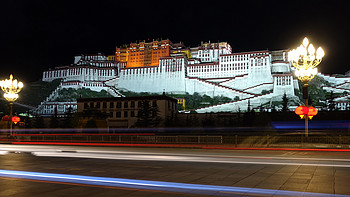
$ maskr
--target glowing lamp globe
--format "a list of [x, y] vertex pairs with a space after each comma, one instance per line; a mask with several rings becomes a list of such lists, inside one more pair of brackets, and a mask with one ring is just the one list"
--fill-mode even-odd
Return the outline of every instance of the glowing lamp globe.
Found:
[[299, 106], [295, 109], [295, 113], [301, 117], [301, 119], [305, 116], [303, 115], [307, 115], [309, 111], [308, 107], [304, 106]]
[[2, 117], [2, 121], [10, 121], [10, 116], [6, 115]]
[[309, 107], [308, 110], [308, 116], [311, 120], [313, 116], [317, 115], [318, 111], [315, 107]]
[[12, 123], [13, 121], [16, 125], [17, 122], [20, 122], [20, 118], [17, 116], [13, 116], [12, 119]]

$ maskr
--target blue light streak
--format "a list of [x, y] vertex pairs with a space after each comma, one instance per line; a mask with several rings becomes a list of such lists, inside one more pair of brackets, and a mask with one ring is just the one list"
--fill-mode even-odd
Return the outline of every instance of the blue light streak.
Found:
[[240, 194], [243, 195], [265, 195], [269, 196], [273, 195], [286, 196], [300, 196], [335, 197], [350, 197], [347, 195], [327, 194], [321, 193], [299, 192], [295, 191], [275, 190], [267, 189], [247, 188], [241, 187], [219, 186], [211, 185], [191, 184], [168, 182], [156, 181], [140, 180], [116, 178], [75, 175], [37, 172], [18, 171], [8, 170], [0, 170], [0, 176], [5, 177], [26, 179], [47, 181], [69, 183], [75, 183], [88, 185], [92, 185], [127, 188], [142, 189], [162, 191], [179, 192], [184, 193], [205, 194], [223, 196], [236, 196]]

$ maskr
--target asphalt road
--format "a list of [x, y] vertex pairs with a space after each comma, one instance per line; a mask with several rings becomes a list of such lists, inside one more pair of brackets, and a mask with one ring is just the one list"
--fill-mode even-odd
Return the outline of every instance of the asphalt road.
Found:
[[167, 148], [141, 148], [107, 147], [50, 146], [16, 145], [8, 145], [0, 144], [0, 197], [25, 196], [151, 196], [306, 196], [343, 196], [350, 195], [350, 152], [289, 151], [215, 150]]

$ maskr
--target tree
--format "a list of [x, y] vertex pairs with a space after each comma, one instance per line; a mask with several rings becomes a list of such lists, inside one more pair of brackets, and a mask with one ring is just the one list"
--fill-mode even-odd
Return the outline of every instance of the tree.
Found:
[[95, 119], [89, 119], [85, 125], [84, 128], [98, 128], [97, 123]]
[[45, 126], [43, 117], [39, 116], [36, 116], [34, 124], [35, 129], [36, 128], [44, 128]]
[[264, 108], [262, 104], [259, 106], [259, 111], [260, 113], [264, 112]]
[[335, 110], [335, 106], [334, 95], [333, 91], [331, 91], [329, 97], [327, 101], [328, 103], [328, 108], [330, 111], [334, 111]]
[[288, 100], [287, 96], [285, 92], [282, 98], [282, 112], [287, 112], [288, 110], [288, 104], [289, 98]]
[[52, 128], [58, 128], [59, 126], [59, 122], [58, 118], [54, 115], [52, 116], [51, 116], [49, 125], [51, 129]]
[[212, 113], [209, 113], [209, 116], [206, 115], [204, 119], [203, 121], [202, 119], [202, 124], [203, 128], [214, 127], [215, 127], [215, 121], [216, 123], [215, 118], [215, 116], [212, 116]]
[[55, 107], [54, 110], [54, 115], [51, 116], [50, 121], [50, 128], [58, 128], [59, 126], [59, 121], [57, 117], [57, 107]]
[[65, 128], [73, 128], [73, 108], [71, 107], [69, 107], [66, 112], [65, 114], [65, 118], [64, 118], [62, 127]]
[[152, 101], [152, 105], [150, 105], [150, 101], [148, 100], [143, 100], [142, 102], [141, 100], [141, 105], [139, 110], [138, 113], [138, 118], [136, 123], [135, 124], [136, 127], [141, 127], [145, 128], [149, 127], [153, 128], [158, 126], [161, 120], [161, 119], [159, 116], [159, 111], [158, 106], [156, 101]]

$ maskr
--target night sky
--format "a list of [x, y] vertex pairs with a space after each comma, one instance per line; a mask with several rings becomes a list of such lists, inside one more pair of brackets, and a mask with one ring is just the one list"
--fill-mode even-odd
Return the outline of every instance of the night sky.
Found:
[[43, 71], [61, 65], [68, 65], [73, 63], [74, 55], [102, 53], [107, 55], [114, 54], [115, 47], [140, 40], [168, 38], [174, 43], [182, 41], [186, 46], [197, 46], [203, 41], [226, 41], [231, 45], [234, 52], [261, 50], [267, 49], [272, 50], [295, 48], [300, 45], [304, 37], [308, 37], [315, 47], [322, 46], [326, 54], [323, 61], [318, 68], [322, 72], [328, 74], [338, 73], [343, 74], [350, 69], [350, 63], [346, 60], [349, 56], [348, 50], [350, 42], [350, 12], [347, 1], [262, 1], [194, 1], [130, 1], [103, 0], [95, 1], [86, 0], [82, 1], [73, 0], [65, 1], [48, 0], [42, 1], [30, 0], [6, 0], [0, 2], [0, 49], [1, 79], [7, 78], [11, 72], [19, 79], [25, 82], [32, 82], [40, 79]]

